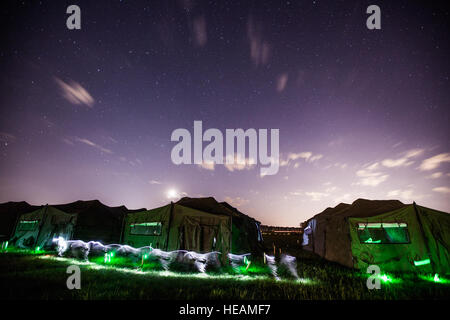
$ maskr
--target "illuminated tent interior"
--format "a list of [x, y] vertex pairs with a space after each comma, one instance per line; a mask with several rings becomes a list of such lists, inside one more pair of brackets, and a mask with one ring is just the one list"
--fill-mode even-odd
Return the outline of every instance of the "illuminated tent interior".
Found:
[[412, 204], [405, 204], [395, 200], [372, 200], [358, 199], [350, 205], [341, 203], [334, 208], [328, 208], [306, 222], [303, 243], [303, 248], [312, 251], [326, 259], [350, 267], [361, 269], [365, 269], [370, 265], [377, 265], [384, 271], [405, 271], [450, 273], [450, 214]]
[[7, 241], [13, 236], [17, 222], [20, 216], [21, 215], [35, 210], [40, 207], [31, 205], [24, 201], [21, 202], [8, 202], [0, 204], [0, 241]]
[[227, 253], [250, 253], [262, 256], [262, 239], [259, 230], [259, 222], [241, 213], [227, 204], [219, 203], [213, 198], [183, 198], [177, 202], [165, 206], [147, 211], [132, 213], [128, 214], [125, 220], [124, 243], [135, 247], [150, 246], [168, 251], [181, 249], [200, 252], [220, 251], [225, 258]]
[[77, 214], [70, 214], [57, 209], [51, 206], [45, 205], [34, 211], [21, 215], [16, 225], [14, 233], [10, 241], [11, 245], [19, 248], [44, 249], [52, 247], [53, 238], [62, 237], [69, 240], [72, 236], [77, 218]]

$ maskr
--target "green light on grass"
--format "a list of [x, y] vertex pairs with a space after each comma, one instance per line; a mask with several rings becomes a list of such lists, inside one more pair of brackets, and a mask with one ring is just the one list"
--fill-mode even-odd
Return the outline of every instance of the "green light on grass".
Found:
[[419, 275], [419, 279], [420, 278], [426, 281], [435, 283], [444, 284], [450, 284], [450, 280], [442, 278], [436, 273], [433, 275], [435, 276], [431, 275]]
[[414, 261], [414, 265], [416, 266], [420, 266], [429, 264], [431, 263], [430, 259], [424, 259], [426, 260]]
[[[236, 281], [271, 281], [269, 282], [276, 281], [264, 272], [265, 268], [256, 267], [252, 265], [248, 270], [250, 274], [246, 275], [240, 274], [240, 275], [224, 273], [225, 274], [210, 274], [202, 273], [194, 274], [190, 273], [188, 274], [179, 272], [169, 271], [148, 270], [146, 271], [139, 270], [113, 266], [114, 265], [103, 265], [92, 262], [79, 260], [71, 258], [59, 257], [47, 255], [37, 257], [40, 259], [44, 259], [62, 262], [75, 265], [84, 266], [91, 270], [114, 271], [126, 274], [132, 274], [137, 275], [151, 279], [155, 277], [164, 277], [178, 279], [212, 279]], [[307, 278], [301, 278], [295, 280], [285, 279], [277, 280], [286, 283], [303, 286], [304, 285], [314, 285], [319, 283], [318, 281]]]
[[441, 282], [441, 280], [438, 275], [437, 272], [434, 276], [433, 281], [436, 282]]
[[105, 253], [104, 259], [104, 263], [112, 262], [111, 261], [112, 253]]
[[388, 275], [384, 274], [380, 276], [380, 279], [385, 282], [392, 282], [392, 280]]

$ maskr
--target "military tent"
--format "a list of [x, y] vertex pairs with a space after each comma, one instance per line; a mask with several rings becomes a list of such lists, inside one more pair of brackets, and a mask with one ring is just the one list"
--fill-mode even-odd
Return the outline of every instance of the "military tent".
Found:
[[231, 228], [232, 232], [231, 251], [232, 253], [237, 254], [252, 253], [253, 256], [258, 256], [262, 257], [263, 251], [263, 240], [260, 228], [260, 222], [241, 212], [226, 202], [217, 202], [213, 197], [199, 198], [194, 198], [184, 197], [176, 203], [192, 208], [202, 210], [208, 212], [230, 216], [232, 224]]
[[75, 225], [73, 238], [78, 240], [89, 241], [99, 241], [103, 243], [117, 243], [121, 242], [124, 219], [127, 213], [146, 210], [145, 209], [131, 210], [127, 209], [125, 206], [111, 207], [105, 205], [98, 200], [80, 201], [78, 201], [66, 204], [54, 205], [54, 207], [65, 212], [72, 213], [76, 213], [78, 217], [76, 227]]
[[27, 213], [21, 215], [16, 226], [15, 231], [10, 241], [10, 245], [21, 248], [36, 248], [38, 247], [43, 249], [51, 247], [54, 238], [62, 237], [65, 239], [71, 239], [76, 221], [76, 215], [66, 213], [51, 206], [45, 205], [34, 211]]
[[303, 246], [328, 260], [337, 262], [343, 265], [364, 270], [370, 265], [378, 265], [382, 271], [411, 271], [449, 273], [450, 269], [449, 265], [450, 259], [449, 253], [450, 243], [450, 214], [419, 206], [414, 203], [407, 205], [395, 200], [384, 201], [379, 199], [374, 201], [359, 199], [351, 204], [341, 204], [334, 208], [330, 208], [308, 220], [305, 228]]
[[125, 220], [124, 239], [124, 243], [134, 247], [141, 247], [150, 245], [154, 248], [170, 251], [181, 249], [199, 252], [204, 252], [219, 251], [223, 254], [230, 252], [231, 238], [231, 220], [229, 216], [223, 215], [218, 215], [194, 209], [177, 204], [172, 203], [165, 206], [146, 211], [128, 214]]
[[8, 202], [0, 204], [0, 241], [7, 241], [13, 236], [17, 222], [20, 216], [21, 215], [35, 210], [40, 207], [31, 205], [24, 201], [21, 202]]
[[228, 253], [245, 253], [260, 254], [262, 250], [262, 239], [259, 229], [259, 222], [241, 213], [227, 204], [219, 203], [213, 198], [190, 198], [186, 197], [177, 202], [152, 210], [128, 214], [125, 220], [124, 243], [137, 247], [152, 245], [153, 248], [159, 248], [168, 251], [182, 249], [199, 252], [221, 251], [224, 257]]

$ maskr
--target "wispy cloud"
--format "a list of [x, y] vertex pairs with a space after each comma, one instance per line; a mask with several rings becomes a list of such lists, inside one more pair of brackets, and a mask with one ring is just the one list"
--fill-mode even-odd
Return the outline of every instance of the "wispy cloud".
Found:
[[[235, 152], [234, 156], [227, 156], [223, 158], [223, 164], [226, 169], [231, 172], [235, 171], [248, 170], [254, 168], [256, 165], [256, 160], [251, 158], [245, 157]], [[216, 167], [216, 163], [211, 160], [203, 160], [202, 163], [198, 164], [199, 168], [207, 170], [214, 171]], [[233, 160], [228, 163], [227, 159]]]
[[381, 162], [382, 165], [389, 168], [399, 167], [403, 167], [408, 166], [414, 163], [411, 159], [423, 153], [425, 151], [422, 149], [412, 149], [402, 154], [404, 155], [399, 158], [395, 159], [386, 159]]
[[62, 94], [65, 99], [71, 103], [77, 105], [85, 105], [92, 108], [94, 104], [94, 100], [87, 90], [82, 87], [79, 83], [72, 81], [67, 83], [56, 77], [55, 78], [56, 82], [62, 90]]
[[380, 171], [378, 171], [380, 166], [378, 162], [371, 164], [364, 167], [356, 172], [356, 175], [360, 178], [358, 183], [357, 181], [356, 185], [370, 186], [374, 187], [377, 186], [383, 182], [386, 181], [389, 176], [388, 174], [384, 174]]
[[323, 154], [315, 154], [315, 155], [311, 152], [307, 151], [309, 152], [290, 153], [289, 152], [286, 158], [280, 160], [280, 166], [288, 166], [290, 163], [300, 159], [304, 159], [307, 162], [313, 162], [323, 158]]
[[282, 73], [277, 79], [276, 84], [276, 88], [277, 92], [282, 92], [285, 88], [287, 84], [288, 78], [288, 74], [286, 73]]
[[226, 202], [235, 207], [240, 207], [249, 203], [249, 200], [244, 198], [238, 197], [234, 197], [234, 198], [227, 196], [225, 198], [225, 202]]
[[311, 198], [312, 201], [319, 201], [323, 199], [324, 197], [328, 197], [329, 195], [328, 193], [318, 192], [305, 192], [305, 195]]
[[432, 179], [437, 179], [443, 176], [443, 173], [441, 172], [436, 172], [428, 176], [427, 177], [427, 178]]
[[233, 163], [227, 163], [227, 161], [226, 160], [231, 158], [231, 156], [227, 156], [224, 163], [225, 168], [229, 171], [234, 172], [232, 171], [248, 170], [253, 168], [256, 164], [256, 160], [251, 158], [245, 157], [241, 155], [236, 153], [234, 156], [234, 160]]
[[450, 188], [445, 186], [441, 186], [443, 187], [437, 187], [432, 189], [432, 191], [445, 194], [450, 194]]
[[408, 201], [412, 201], [416, 198], [417, 200], [418, 196], [414, 197], [414, 193], [412, 189], [401, 190], [399, 189], [397, 190], [392, 190], [388, 192], [386, 196], [389, 198], [393, 198]]
[[105, 153], [112, 154], [113, 152], [112, 150], [108, 149], [97, 144], [88, 139], [75, 137], [75, 141], [77, 141], [92, 147], [97, 149]]
[[262, 29], [261, 25], [256, 23], [252, 16], [249, 16], [247, 23], [247, 34], [250, 46], [250, 56], [255, 66], [264, 65], [268, 62], [270, 54], [271, 49], [269, 43], [263, 39]]
[[216, 170], [215, 169], [215, 165], [214, 161], [211, 161], [205, 160], [200, 164], [197, 165], [200, 167], [200, 168], [212, 171]]
[[153, 185], [160, 185], [163, 183], [157, 180], [150, 180], [149, 183]]
[[193, 30], [195, 42], [198, 46], [202, 47], [206, 44], [207, 40], [206, 20], [205, 20], [204, 16], [200, 16], [196, 18], [195, 18], [193, 22]]
[[61, 141], [68, 145], [72, 145], [70, 146], [74, 145], [73, 141], [69, 138], [62, 138]]
[[427, 159], [423, 160], [419, 168], [421, 171], [425, 171], [432, 170], [438, 167], [443, 163], [450, 162], [450, 153], [442, 153]]
[[346, 194], [341, 195], [335, 198], [334, 200], [336, 203], [340, 203], [342, 202], [346, 203], [351, 201], [352, 199], [352, 195], [350, 193], [346, 193]]

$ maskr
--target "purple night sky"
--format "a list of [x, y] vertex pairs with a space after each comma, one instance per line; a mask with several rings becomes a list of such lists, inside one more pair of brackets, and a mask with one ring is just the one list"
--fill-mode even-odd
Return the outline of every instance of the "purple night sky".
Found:
[[[262, 1], [75, 1], [2, 1], [0, 67], [0, 201], [26, 201], [32, 204], [59, 203], [95, 199], [112, 206], [125, 204], [128, 208], [151, 208], [166, 204], [170, 196], [214, 196], [217, 200], [226, 201], [265, 224], [294, 226], [326, 208], [342, 202], [350, 203], [359, 198], [396, 199], [450, 212], [449, 69], [449, 11], [437, 2], [399, 1]], [[280, 168], [277, 175], [260, 177], [259, 165], [250, 167], [174, 165], [170, 157], [175, 142], [170, 141], [172, 130], [186, 127], [192, 134], [194, 120], [202, 120], [204, 129], [280, 129]], [[66, 9], [71, 3], [81, 7], [81, 30], [68, 30]], [[381, 7], [381, 30], [368, 30], [366, 9], [372, 3]]]

